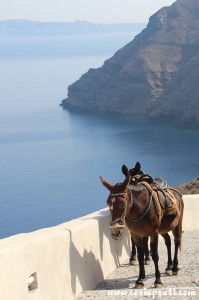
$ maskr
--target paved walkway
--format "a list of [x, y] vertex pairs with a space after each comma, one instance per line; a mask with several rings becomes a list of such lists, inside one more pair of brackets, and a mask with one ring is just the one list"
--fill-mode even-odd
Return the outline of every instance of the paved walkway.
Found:
[[[138, 265], [134, 266], [128, 265], [128, 261], [124, 264], [123, 264], [118, 268], [99, 285], [96, 290], [90, 291], [86, 291], [79, 295], [78, 300], [113, 300], [118, 299], [122, 300], [137, 299], [184, 299], [199, 299], [199, 230], [183, 232], [182, 252], [179, 256], [179, 264], [180, 270], [178, 276], [173, 276], [164, 274], [164, 269], [165, 269], [167, 260], [166, 247], [162, 238], [160, 239], [159, 246], [159, 255], [160, 259], [159, 262], [160, 270], [162, 273], [162, 281], [165, 286], [161, 289], [154, 289], [153, 284], [155, 279], [154, 274], [154, 267], [153, 262], [148, 266], [146, 266], [146, 271], [145, 288], [141, 290], [137, 290], [133, 288], [138, 275]], [[172, 245], [172, 254], [174, 251], [173, 242]]]

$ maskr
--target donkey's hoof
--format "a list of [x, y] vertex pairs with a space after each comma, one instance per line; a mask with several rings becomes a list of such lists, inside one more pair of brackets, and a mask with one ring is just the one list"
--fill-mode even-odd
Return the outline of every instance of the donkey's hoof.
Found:
[[163, 285], [160, 279], [156, 279], [158, 280], [155, 280], [154, 284], [154, 288], [162, 288], [163, 286]]
[[129, 260], [129, 265], [136, 265], [137, 263], [137, 261], [135, 260]]
[[178, 271], [172, 271], [172, 275], [175, 275], [173, 276], [178, 275]]
[[163, 288], [163, 284], [161, 283], [154, 283], [154, 287], [155, 289], [159, 289]]
[[165, 270], [165, 274], [170, 275], [172, 275], [172, 269], [170, 268], [166, 268]]
[[140, 289], [144, 288], [144, 284], [142, 279], [140, 279], [136, 281], [134, 289], [135, 288], [136, 289]]
[[134, 256], [130, 257], [129, 261], [129, 265], [136, 265], [137, 264], [137, 260], [135, 254]]
[[146, 265], [150, 265], [151, 260], [150, 257], [146, 257], [148, 258], [145, 258], [144, 264]]
[[163, 284], [161, 283], [154, 283], [154, 288], [163, 288]]
[[172, 275], [178, 275], [179, 268], [177, 267], [173, 268], [172, 269]]

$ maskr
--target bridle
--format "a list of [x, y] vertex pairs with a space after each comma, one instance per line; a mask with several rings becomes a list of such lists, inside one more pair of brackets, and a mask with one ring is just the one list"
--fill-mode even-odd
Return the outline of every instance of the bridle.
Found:
[[[118, 221], [122, 221], [124, 224], [124, 217], [129, 221], [135, 222], [138, 221], [142, 220], [145, 217], [149, 210], [151, 205], [152, 199], [152, 193], [151, 193], [149, 202], [147, 207], [142, 215], [136, 218], [133, 218], [129, 216], [126, 216], [127, 205], [127, 201], [126, 200], [125, 202], [125, 207], [123, 211], [121, 216], [115, 220], [110, 222], [110, 227], [113, 227], [114, 224], [118, 223]], [[124, 193], [110, 193], [109, 198], [110, 196], [114, 198], [117, 197], [124, 195], [126, 196], [126, 199], [127, 200], [128, 193], [126, 192], [122, 192]], [[132, 208], [133, 204], [133, 199], [131, 190], [128, 186], [128, 190], [130, 193], [130, 201], [131, 203], [130, 205]], [[117, 227], [124, 227], [124, 225], [121, 225]]]
[[[125, 204], [124, 211], [123, 211], [121, 216], [115, 220], [110, 222], [110, 227], [112, 227], [112, 226], [120, 221], [122, 221], [124, 224], [124, 220], [123, 219], [126, 214], [127, 206], [127, 201], [125, 201]], [[120, 196], [121, 196], [125, 195], [127, 199], [127, 192], [122, 192], [124, 193], [110, 193], [109, 197], [116, 198]], [[120, 225], [120, 227], [125, 227], [124, 225]]]

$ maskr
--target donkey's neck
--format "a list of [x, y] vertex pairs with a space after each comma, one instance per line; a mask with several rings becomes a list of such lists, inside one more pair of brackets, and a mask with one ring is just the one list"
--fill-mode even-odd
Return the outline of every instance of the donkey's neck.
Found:
[[[128, 213], [133, 214], [135, 216], [140, 214], [140, 213], [143, 209], [143, 205], [145, 202], [142, 196], [144, 195], [142, 194], [146, 192], [146, 188], [144, 186], [140, 186], [130, 185], [129, 187], [128, 185], [129, 194], [129, 198], [131, 203], [130, 206]], [[146, 198], [146, 203], [148, 202]]]
[[133, 185], [129, 185], [128, 188], [131, 193], [133, 197], [133, 198], [137, 198], [143, 191], [143, 186], [137, 185], [139, 186]]

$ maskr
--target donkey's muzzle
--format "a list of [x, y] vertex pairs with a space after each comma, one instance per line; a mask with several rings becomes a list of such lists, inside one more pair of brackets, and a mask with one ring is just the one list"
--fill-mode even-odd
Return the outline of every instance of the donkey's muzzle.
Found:
[[125, 227], [125, 225], [124, 224], [119, 224], [119, 223], [112, 225], [111, 223], [109, 228], [110, 228], [111, 237], [116, 240], [120, 239], [122, 236], [123, 231]]

